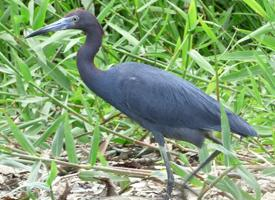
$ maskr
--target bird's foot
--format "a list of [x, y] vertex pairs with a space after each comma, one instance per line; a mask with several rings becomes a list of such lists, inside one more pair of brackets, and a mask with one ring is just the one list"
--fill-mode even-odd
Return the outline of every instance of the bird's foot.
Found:
[[171, 200], [172, 198], [172, 193], [174, 185], [174, 179], [173, 176], [170, 180], [168, 177], [168, 180], [166, 190], [165, 200]]
[[170, 194], [165, 194], [164, 200], [171, 200], [172, 198], [171, 199], [171, 194], [169, 195]]

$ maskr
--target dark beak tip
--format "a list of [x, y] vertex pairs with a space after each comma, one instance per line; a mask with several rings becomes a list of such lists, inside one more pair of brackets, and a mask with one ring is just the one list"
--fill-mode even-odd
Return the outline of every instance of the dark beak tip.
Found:
[[31, 32], [33, 33], [30, 33], [26, 36], [25, 37], [26, 39], [36, 36], [36, 34], [33, 34], [36, 32]]
[[25, 37], [26, 39], [40, 35], [44, 34], [44, 32], [40, 30], [36, 30], [38, 31], [32, 31], [34, 32], [30, 33], [26, 36]]
[[72, 27], [72, 22], [71, 18], [63, 18], [51, 24], [45, 26], [39, 29], [34, 31], [26, 36], [24, 37], [27, 39], [35, 36], [42, 35], [47, 34], [45, 33], [53, 32], [61, 30], [64, 30], [69, 28]]

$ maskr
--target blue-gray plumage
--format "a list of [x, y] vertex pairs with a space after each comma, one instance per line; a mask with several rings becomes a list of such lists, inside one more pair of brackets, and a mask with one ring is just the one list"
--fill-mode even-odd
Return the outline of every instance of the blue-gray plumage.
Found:
[[[130, 62], [119, 64], [106, 71], [101, 71], [95, 67], [93, 60], [101, 45], [103, 31], [96, 18], [86, 11], [78, 10], [69, 14], [64, 18], [58, 21], [32, 33], [28, 37], [43, 34], [48, 32], [66, 29], [79, 29], [84, 31], [87, 36], [85, 44], [79, 50], [77, 56], [77, 64], [80, 75], [85, 84], [96, 94], [145, 128], [152, 132], [160, 147], [160, 151], [165, 164], [168, 178], [166, 199], [170, 199], [174, 181], [173, 175], [171, 171], [167, 153], [164, 144], [164, 137], [187, 141], [199, 147], [201, 147], [205, 138], [208, 138], [217, 143], [221, 143], [209, 133], [213, 130], [221, 131], [220, 106], [218, 102], [190, 83], [178, 77], [173, 74], [145, 64]], [[230, 126], [232, 132], [236, 133], [242, 136], [257, 136], [256, 131], [246, 122], [240, 117], [227, 110], [226, 111]], [[186, 180], [187, 181], [216, 156], [220, 153], [216, 150], [212, 155], [195, 170]]]
[[[129, 62], [115, 66], [107, 71], [99, 72], [100, 75], [94, 79], [90, 77], [88, 87], [112, 105], [125, 114], [139, 123], [147, 129], [153, 132], [160, 132], [165, 136], [176, 139], [188, 141], [200, 147], [204, 139], [204, 134], [212, 130], [221, 131], [220, 112], [220, 104], [214, 99], [207, 95], [190, 83], [168, 72], [140, 63]], [[227, 114], [231, 129], [231, 131], [243, 136], [256, 135], [256, 131], [241, 118], [227, 110]], [[104, 87], [98, 89], [99, 83], [104, 83]]]

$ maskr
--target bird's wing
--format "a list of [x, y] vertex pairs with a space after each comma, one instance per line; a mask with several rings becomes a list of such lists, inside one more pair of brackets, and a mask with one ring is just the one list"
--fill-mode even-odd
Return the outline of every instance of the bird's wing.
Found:
[[126, 109], [124, 109], [125, 113], [129, 115], [135, 115], [142, 119], [149, 121], [149, 122], [173, 127], [184, 127], [194, 129], [216, 129], [216, 126], [220, 126], [219, 108], [219, 103], [211, 97], [207, 95], [190, 83], [165, 71], [153, 69], [154, 68], [146, 68], [143, 70], [138, 70], [121, 82], [121, 87], [123, 91], [124, 101]]

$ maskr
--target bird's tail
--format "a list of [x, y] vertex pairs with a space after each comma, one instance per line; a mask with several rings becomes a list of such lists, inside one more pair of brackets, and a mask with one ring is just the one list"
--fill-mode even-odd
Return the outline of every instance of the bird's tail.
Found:
[[238, 134], [242, 136], [256, 136], [258, 135], [255, 129], [246, 122], [245, 120], [238, 116], [230, 112], [227, 113], [228, 119], [230, 126], [231, 131]]

